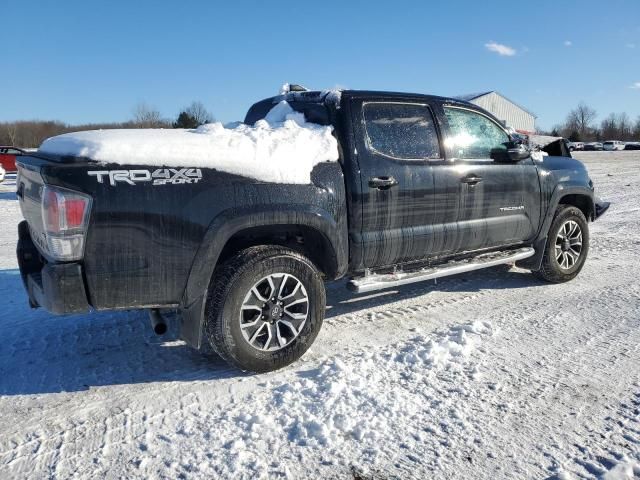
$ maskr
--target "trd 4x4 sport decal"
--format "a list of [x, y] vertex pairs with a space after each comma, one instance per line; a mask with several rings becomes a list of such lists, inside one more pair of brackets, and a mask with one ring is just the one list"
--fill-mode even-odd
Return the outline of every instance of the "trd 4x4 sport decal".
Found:
[[199, 182], [202, 178], [201, 170], [196, 168], [185, 168], [179, 169], [167, 168], [165, 169], [157, 169], [153, 171], [143, 169], [121, 170], [88, 171], [88, 176], [95, 176], [98, 183], [105, 183], [105, 178], [108, 178], [110, 185], [114, 186], [118, 183], [127, 183], [131, 185], [138, 183], [153, 182], [152, 185], [165, 185], [170, 184], [174, 185], [183, 184], [194, 184]]

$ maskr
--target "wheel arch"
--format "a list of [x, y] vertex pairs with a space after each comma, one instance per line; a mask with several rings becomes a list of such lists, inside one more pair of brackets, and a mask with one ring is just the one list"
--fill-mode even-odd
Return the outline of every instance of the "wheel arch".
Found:
[[588, 221], [592, 221], [594, 218], [595, 210], [595, 206], [593, 201], [593, 197], [583, 193], [569, 193], [571, 194], [566, 194], [559, 199], [556, 209], [561, 205], [570, 205], [575, 207], [582, 211]]
[[215, 218], [211, 223], [195, 256], [184, 291], [181, 311], [182, 315], [180, 331], [181, 337], [192, 347], [199, 349], [203, 346], [203, 328], [204, 308], [209, 286], [217, 265], [243, 249], [259, 245], [276, 245], [285, 246], [306, 255], [328, 279], [335, 279], [343, 276], [348, 265], [348, 253], [346, 224], [335, 219], [327, 212], [321, 209], [304, 205], [292, 205], [288, 209], [256, 208], [250, 211], [227, 210]]
[[335, 248], [325, 234], [315, 226], [311, 226], [303, 224], [279, 224], [248, 227], [235, 233], [227, 240], [218, 257], [216, 264], [220, 264], [246, 248], [262, 245], [276, 245], [290, 248], [306, 256], [326, 278], [333, 279], [337, 277], [339, 270]]
[[564, 184], [560, 183], [553, 191], [549, 198], [541, 226], [537, 236], [531, 243], [536, 251], [535, 255], [523, 261], [516, 263], [520, 266], [535, 270], [540, 268], [543, 258], [544, 250], [546, 245], [548, 233], [559, 206], [564, 204], [574, 206], [582, 211], [587, 221], [592, 221], [595, 216], [595, 207], [593, 191], [587, 186], [575, 184]]
[[592, 220], [595, 211], [594, 196], [593, 191], [587, 186], [571, 184], [558, 184], [550, 197], [538, 238], [546, 237], [549, 229], [560, 205], [565, 204], [572, 205], [580, 209], [588, 220]]

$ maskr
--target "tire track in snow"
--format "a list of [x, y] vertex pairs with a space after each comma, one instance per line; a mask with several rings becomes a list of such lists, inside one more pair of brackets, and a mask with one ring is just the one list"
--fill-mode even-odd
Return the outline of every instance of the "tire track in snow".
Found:
[[[503, 377], [500, 387], [509, 401], [505, 415], [493, 419], [487, 426], [496, 439], [507, 438], [506, 431], [527, 429], [540, 435], [542, 426], [539, 422], [531, 424], [527, 419], [530, 415], [542, 421], [551, 405], [561, 406], [568, 416], [597, 417], [596, 412], [602, 407], [600, 398], [584, 398], [583, 392], [593, 390], [595, 382], [590, 377], [589, 365], [603, 377], [596, 381], [606, 381], [606, 375], [615, 375], [615, 371], [637, 371], [638, 356], [636, 348], [638, 341], [638, 306], [627, 299], [624, 307], [624, 285], [599, 290], [582, 292], [576, 308], [578, 316], [588, 317], [594, 307], [605, 308], [599, 303], [610, 296], [618, 299], [610, 303], [612, 308], [618, 307], [623, 314], [598, 325], [598, 329], [589, 333], [573, 328], [576, 322], [569, 322], [570, 317], [566, 315], [547, 315], [547, 311], [554, 311], [554, 302], [552, 298], [546, 307], [542, 304], [534, 305], [537, 310], [537, 318], [542, 317], [543, 322], [530, 321], [531, 314], [520, 315], [515, 321], [506, 314], [496, 318], [497, 325], [502, 329], [500, 338], [508, 342], [517, 342], [519, 338], [527, 339], [526, 344], [516, 345], [511, 344], [506, 354], [513, 362], [513, 354], [520, 352], [520, 358], [532, 357], [526, 360], [516, 360], [510, 367], [505, 379], [502, 371], [494, 372], [493, 377]], [[541, 457], [536, 461], [528, 443], [519, 446], [519, 440], [511, 441], [502, 447], [514, 458], [525, 458], [521, 463], [533, 464], [551, 456], [548, 451], [539, 452]], [[504, 369], [506, 356], [499, 356], [488, 361]], [[563, 432], [554, 431], [553, 425], [542, 429], [552, 432], [552, 436], [561, 436]], [[556, 456], [566, 463], [561, 450]], [[552, 437], [544, 445], [554, 444]], [[553, 356], [556, 351], [562, 352], [559, 357]], [[504, 461], [517, 464], [514, 459]], [[621, 394], [625, 393], [623, 388], [618, 390]]]
[[[640, 292], [637, 276], [638, 217], [636, 193], [620, 185], [620, 180], [640, 184], [636, 160], [619, 164], [595, 164], [597, 189], [615, 203], [605, 217], [593, 225], [591, 254], [583, 273], [570, 284], [546, 286], [517, 270], [481, 272], [440, 281], [435, 288], [423, 285], [398, 290], [397, 295], [349, 303], [346, 295], [329, 290], [329, 298], [339, 299], [315, 345], [301, 362], [281, 372], [262, 376], [237, 376], [220, 364], [191, 354], [177, 342], [152, 342], [143, 316], [133, 313], [54, 319], [42, 313], [20, 309], [22, 298], [0, 320], [3, 348], [0, 354], [0, 379], [4, 395], [0, 399], [0, 478], [53, 477], [175, 477], [213, 478], [224, 461], [236, 472], [252, 472], [252, 461], [239, 445], [220, 445], [220, 422], [235, 428], [230, 413], [244, 411], [253, 415], [267, 394], [282, 385], [291, 385], [335, 356], [345, 359], [348, 373], [360, 371], [362, 354], [406, 344], [420, 329], [430, 337], [466, 320], [491, 320], [500, 334], [483, 340], [470, 363], [455, 371], [440, 370], [428, 376], [409, 370], [384, 392], [407, 388], [419, 409], [408, 422], [396, 425], [371, 448], [379, 448], [375, 465], [363, 442], [346, 441], [342, 457], [323, 454], [329, 447], [313, 448], [273, 436], [273, 443], [254, 443], [254, 464], [275, 476], [289, 471], [289, 477], [348, 477], [353, 459], [364, 475], [378, 474], [380, 478], [543, 478], [566, 473], [587, 478], [631, 464], [640, 436], [637, 407], [638, 395]], [[398, 367], [380, 362], [375, 366], [386, 374], [397, 374]], [[267, 462], [272, 456], [289, 459], [273, 465]], [[263, 428], [245, 422], [246, 431]], [[604, 176], [612, 168], [619, 168], [614, 177]], [[39, 335], [29, 332], [39, 322]]]

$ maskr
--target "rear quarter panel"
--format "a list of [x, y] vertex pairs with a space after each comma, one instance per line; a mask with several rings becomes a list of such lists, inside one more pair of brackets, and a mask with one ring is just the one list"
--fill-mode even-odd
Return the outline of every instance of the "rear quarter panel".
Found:
[[[183, 296], [192, 267], [206, 274], [195, 281], [197, 288], [206, 289], [216, 257], [196, 258], [198, 252], [204, 251], [203, 242], [215, 238], [218, 243], [224, 243], [218, 234], [227, 235], [232, 231], [224, 226], [244, 211], [305, 211], [331, 219], [337, 230], [340, 223], [346, 224], [343, 175], [338, 163], [319, 164], [311, 175], [315, 184], [301, 185], [287, 185], [259, 182], [249, 178], [209, 169], [200, 169], [203, 177], [196, 183], [155, 185], [151, 182], [117, 182], [114, 186], [104, 175], [101, 182], [88, 172], [119, 170], [122, 166], [85, 164], [47, 165], [41, 170], [46, 182], [82, 191], [94, 197], [83, 263], [90, 303], [97, 309], [136, 308], [155, 306], [179, 306], [183, 301]], [[126, 170], [156, 170], [143, 165], [128, 166]], [[245, 226], [236, 222], [236, 229]]]

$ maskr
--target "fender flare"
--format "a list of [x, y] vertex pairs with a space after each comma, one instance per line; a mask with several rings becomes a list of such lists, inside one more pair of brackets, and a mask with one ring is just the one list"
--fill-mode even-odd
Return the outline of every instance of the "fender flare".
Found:
[[[579, 195], [589, 197], [591, 204], [591, 216], [593, 216], [595, 209], [595, 202], [593, 190], [583, 185], [562, 183], [555, 187], [546, 206], [538, 234], [532, 243], [536, 253], [531, 257], [518, 263], [519, 266], [536, 270], [540, 268], [544, 254], [544, 250], [547, 242], [548, 232], [562, 198], [568, 195]], [[593, 220], [587, 216], [587, 221]]]
[[183, 294], [180, 332], [181, 338], [194, 348], [200, 349], [203, 345], [202, 329], [208, 288], [222, 250], [232, 236], [248, 228], [273, 225], [297, 225], [311, 228], [324, 236], [333, 251], [336, 267], [337, 277], [344, 275], [348, 262], [348, 250], [346, 222], [336, 221], [329, 212], [309, 205], [292, 205], [274, 210], [273, 206], [228, 209], [216, 216], [210, 224], [194, 258]]
[[[594, 193], [590, 188], [581, 185], [563, 184], [558, 184], [552, 193], [539, 234], [540, 235], [544, 234], [546, 236], [562, 198], [568, 195], [578, 195], [588, 197], [591, 203], [590, 207], [591, 215], [595, 212], [595, 204]], [[591, 216], [587, 214], [587, 221], [592, 220]]]

